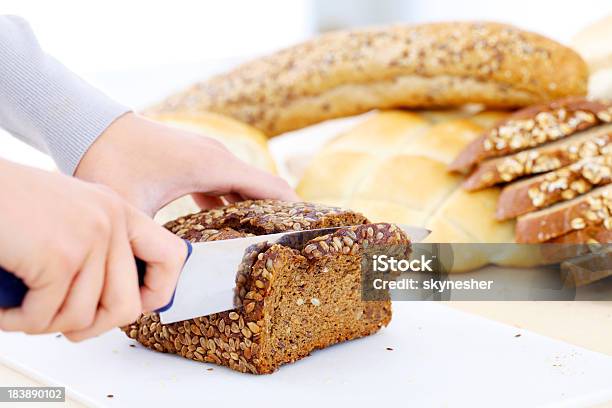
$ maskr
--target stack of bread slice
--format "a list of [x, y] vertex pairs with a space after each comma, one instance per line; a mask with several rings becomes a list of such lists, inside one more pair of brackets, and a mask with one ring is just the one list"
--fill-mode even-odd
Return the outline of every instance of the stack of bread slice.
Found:
[[499, 220], [517, 219], [515, 231], [516, 241], [520, 243], [537, 243], [546, 242], [579, 243], [612, 242], [612, 107], [612, 103], [607, 101], [592, 101], [581, 98], [569, 98], [517, 111], [468, 145], [449, 167], [453, 171], [470, 173], [463, 185], [468, 191], [474, 191], [495, 185], [505, 184], [498, 200], [496, 214]]

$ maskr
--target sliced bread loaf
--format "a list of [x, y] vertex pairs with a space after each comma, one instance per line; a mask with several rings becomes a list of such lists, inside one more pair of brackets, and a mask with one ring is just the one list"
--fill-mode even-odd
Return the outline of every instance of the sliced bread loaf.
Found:
[[271, 373], [281, 365], [301, 359], [315, 350], [340, 342], [372, 334], [388, 324], [391, 318], [390, 300], [362, 301], [361, 274], [361, 256], [364, 247], [378, 245], [406, 253], [410, 250], [409, 240], [402, 230], [388, 223], [371, 224], [360, 214], [347, 210], [304, 203], [267, 201], [248, 201], [180, 218], [167, 224], [167, 228], [179, 236], [194, 242], [225, 239], [295, 230], [347, 226], [334, 232], [297, 245], [262, 243], [249, 248], [237, 270], [235, 309], [167, 325], [161, 324], [157, 313], [146, 314], [124, 329], [128, 336], [156, 351], [178, 354], [193, 360], [224, 365], [238, 371], [258, 374]]

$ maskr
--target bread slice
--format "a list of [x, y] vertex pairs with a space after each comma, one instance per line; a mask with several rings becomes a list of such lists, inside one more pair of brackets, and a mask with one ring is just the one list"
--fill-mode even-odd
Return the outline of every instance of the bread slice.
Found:
[[612, 153], [602, 156], [589, 157], [555, 171], [511, 183], [503, 189], [498, 200], [496, 214], [497, 219], [502, 220], [510, 219], [551, 205], [558, 202], [568, 200], [585, 193], [598, 186], [609, 184], [612, 180]]
[[375, 27], [327, 33], [311, 40], [246, 63], [227, 73], [221, 74], [170, 97], [149, 111], [158, 112], [211, 111], [227, 115], [254, 126], [271, 136], [330, 119], [363, 113], [372, 110], [404, 107], [433, 108], [479, 103], [489, 107], [519, 107], [572, 95], [586, 95], [589, 70], [581, 57], [572, 50], [548, 38], [507, 25], [489, 22], [441, 22], [428, 24]]
[[410, 250], [409, 239], [400, 229], [390, 224], [369, 224], [362, 215], [351, 211], [305, 203], [289, 203], [265, 200], [245, 202], [180, 218], [165, 225], [175, 234], [192, 242], [235, 238], [243, 236], [336, 226], [346, 226], [333, 233], [305, 242], [276, 244], [262, 243], [249, 248], [237, 270], [235, 309], [172, 324], [161, 324], [157, 313], [146, 314], [124, 329], [129, 337], [154, 350], [177, 354], [193, 360], [224, 365], [241, 372], [257, 374], [271, 373], [281, 365], [301, 359], [315, 350], [340, 342], [372, 334], [391, 321], [391, 305], [389, 300], [362, 301], [361, 274], [361, 258], [364, 248], [378, 245], [406, 253]]
[[607, 246], [600, 245], [596, 246], [591, 245], [592, 252], [588, 252], [581, 256], [574, 257], [561, 263], [561, 279], [565, 287], [579, 287], [587, 285], [612, 276], [612, 249]]
[[584, 158], [607, 154], [611, 149], [608, 145], [612, 139], [612, 124], [605, 124], [577, 134], [569, 138], [560, 140], [507, 156], [487, 160], [481, 163], [463, 183], [463, 187], [470, 192], [492, 186], [500, 183], [509, 182], [524, 176], [542, 173], [561, 168]]
[[556, 204], [548, 208], [521, 216], [516, 223], [515, 235], [517, 243], [538, 243], [553, 239], [574, 231], [578, 231], [591, 226], [602, 226], [607, 229], [612, 229], [612, 185], [607, 185], [593, 190], [572, 200]]
[[513, 154], [523, 150], [539, 146], [546, 143], [570, 136], [580, 131], [602, 124], [612, 122], [612, 103], [605, 101], [592, 101], [579, 97], [571, 97], [522, 109], [514, 113], [473, 141], [461, 152], [449, 166], [450, 171], [468, 172], [477, 164], [487, 159]]
[[553, 239], [547, 242], [562, 244], [589, 244], [612, 243], [612, 230], [609, 229], [602, 225], [597, 225], [593, 226], [590, 226], [583, 229], [573, 231]]

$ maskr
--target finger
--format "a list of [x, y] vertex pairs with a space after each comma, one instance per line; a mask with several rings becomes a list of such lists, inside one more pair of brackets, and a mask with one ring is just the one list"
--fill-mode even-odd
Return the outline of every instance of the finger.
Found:
[[58, 313], [51, 322], [47, 332], [62, 332], [83, 330], [94, 324], [104, 285], [106, 270], [106, 258], [109, 246], [110, 235], [107, 239], [100, 239], [100, 241], [88, 256], [81, 270], [76, 276], [68, 292], [68, 295]]
[[44, 274], [39, 274], [42, 276], [49, 276], [56, 277], [48, 282], [43, 282], [35, 285], [26, 283], [30, 287], [20, 308], [0, 309], [0, 329], [6, 331], [21, 331], [31, 334], [37, 334], [45, 332], [64, 301], [70, 286], [71, 280], [61, 278], [64, 276], [73, 276], [66, 268], [69, 266], [65, 262], [59, 261], [59, 257], [51, 261], [51, 265], [45, 266]]
[[219, 207], [224, 205], [224, 204], [220, 197], [206, 195], [202, 193], [193, 193], [192, 196], [196, 204], [202, 209], [211, 209]]
[[113, 224], [112, 236], [106, 258], [106, 274], [99, 306], [93, 324], [85, 329], [69, 331], [64, 333], [67, 338], [72, 341], [78, 341], [97, 336], [115, 327], [129, 324], [136, 320], [142, 311], [139, 288], [138, 276], [133, 254], [130, 245], [127, 223], [127, 218], [122, 217]]
[[245, 164], [240, 164], [235, 166], [231, 166], [232, 170], [228, 171], [229, 179], [231, 186], [230, 193], [236, 193], [245, 198], [252, 199], [274, 199], [288, 201], [299, 201], [299, 197], [286, 181], [279, 177]]
[[165, 229], [158, 225], [145, 215], [134, 208], [130, 207], [128, 218], [128, 231], [131, 247], [135, 256], [146, 262], [147, 266], [143, 285], [140, 289], [143, 311], [150, 311], [155, 310], [167, 304], [173, 295], [179, 275], [187, 255], [187, 247], [183, 241]]

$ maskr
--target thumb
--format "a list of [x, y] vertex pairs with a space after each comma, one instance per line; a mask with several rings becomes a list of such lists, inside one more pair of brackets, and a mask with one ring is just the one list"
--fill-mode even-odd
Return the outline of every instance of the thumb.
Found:
[[155, 310], [167, 304], [174, 292], [180, 272], [187, 256], [187, 247], [182, 240], [157, 224], [150, 218], [135, 208], [128, 205], [128, 211], [127, 223], [129, 239], [134, 256], [145, 262], [147, 267], [144, 279], [144, 284], [140, 289], [142, 305], [145, 311]]

